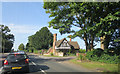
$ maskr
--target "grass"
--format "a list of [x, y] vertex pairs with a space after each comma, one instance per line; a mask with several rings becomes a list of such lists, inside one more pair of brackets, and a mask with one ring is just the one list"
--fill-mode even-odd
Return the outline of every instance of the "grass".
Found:
[[70, 62], [81, 65], [82, 66], [89, 69], [99, 69], [103, 72], [118, 72], [118, 64], [109, 64], [97, 62], [92, 61], [90, 62], [78, 62], [77, 59], [74, 59], [70, 60]]

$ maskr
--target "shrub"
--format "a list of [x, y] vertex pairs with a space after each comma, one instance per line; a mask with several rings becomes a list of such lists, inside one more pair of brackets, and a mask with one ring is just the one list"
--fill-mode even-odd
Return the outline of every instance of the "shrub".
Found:
[[100, 48], [95, 49], [93, 51], [93, 55], [97, 55], [95, 56], [100, 57], [103, 53], [104, 55], [104, 51]]
[[51, 53], [51, 57], [52, 56], [55, 54]]
[[84, 55], [80, 54], [77, 58], [77, 59], [83, 61], [81, 60], [86, 60], [86, 57]]
[[30, 48], [29, 50], [30, 54], [32, 51]]
[[93, 55], [93, 51], [89, 51], [86, 53], [86, 57], [90, 60], [92, 60]]
[[[86, 53], [86, 58], [88, 58], [89, 60], [92, 60], [92, 61], [99, 61], [99, 62], [103, 62], [103, 63], [111, 63], [111, 64], [116, 64], [119, 63], [120, 60], [120, 55], [118, 56], [118, 55], [109, 55], [109, 54], [107, 54], [106, 52], [104, 54], [103, 51], [101, 53], [98, 53], [99, 50], [93, 50], [93, 51], [89, 51]], [[100, 51], [101, 51], [101, 50]], [[98, 54], [97, 53], [98, 53]]]
[[39, 50], [34, 50], [34, 54], [35, 52], [37, 55], [38, 51]]
[[42, 50], [39, 50], [39, 53], [42, 54]]
[[85, 53], [87, 51], [84, 49], [79, 49], [80, 54], [81, 53]]

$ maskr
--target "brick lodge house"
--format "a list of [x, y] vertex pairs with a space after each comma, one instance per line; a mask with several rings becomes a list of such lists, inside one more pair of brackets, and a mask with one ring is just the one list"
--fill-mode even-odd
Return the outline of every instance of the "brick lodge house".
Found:
[[71, 53], [75, 53], [79, 51], [80, 48], [77, 42], [75, 41], [71, 41], [71, 37], [69, 42], [68, 40], [67, 42], [66, 38], [64, 38], [60, 40], [57, 41], [57, 36], [56, 38], [57, 34], [53, 34], [53, 47], [51, 48], [49, 48], [48, 52], [49, 54], [52, 53], [55, 55], [59, 56], [63, 56], [67, 54], [67, 53], [71, 51]]

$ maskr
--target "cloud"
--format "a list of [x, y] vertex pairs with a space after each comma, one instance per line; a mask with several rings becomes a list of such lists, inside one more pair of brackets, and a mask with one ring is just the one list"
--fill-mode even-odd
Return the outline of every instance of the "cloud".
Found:
[[37, 25], [21, 25], [9, 24], [8, 26], [11, 30], [12, 33], [19, 34], [29, 34], [34, 33], [41, 28], [42, 27], [40, 27]]

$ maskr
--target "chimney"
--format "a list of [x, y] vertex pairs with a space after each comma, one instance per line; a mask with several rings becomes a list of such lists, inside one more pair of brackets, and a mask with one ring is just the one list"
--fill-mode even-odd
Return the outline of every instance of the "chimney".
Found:
[[53, 34], [53, 54], [55, 54], [55, 43], [57, 40], [57, 36], [56, 38], [57, 34]]
[[56, 38], [57, 34], [55, 34], [57, 33], [53, 34], [53, 42], [57, 41], [57, 36]]
[[70, 40], [68, 41], [71, 41], [71, 35], [68, 36], [70, 36]]

